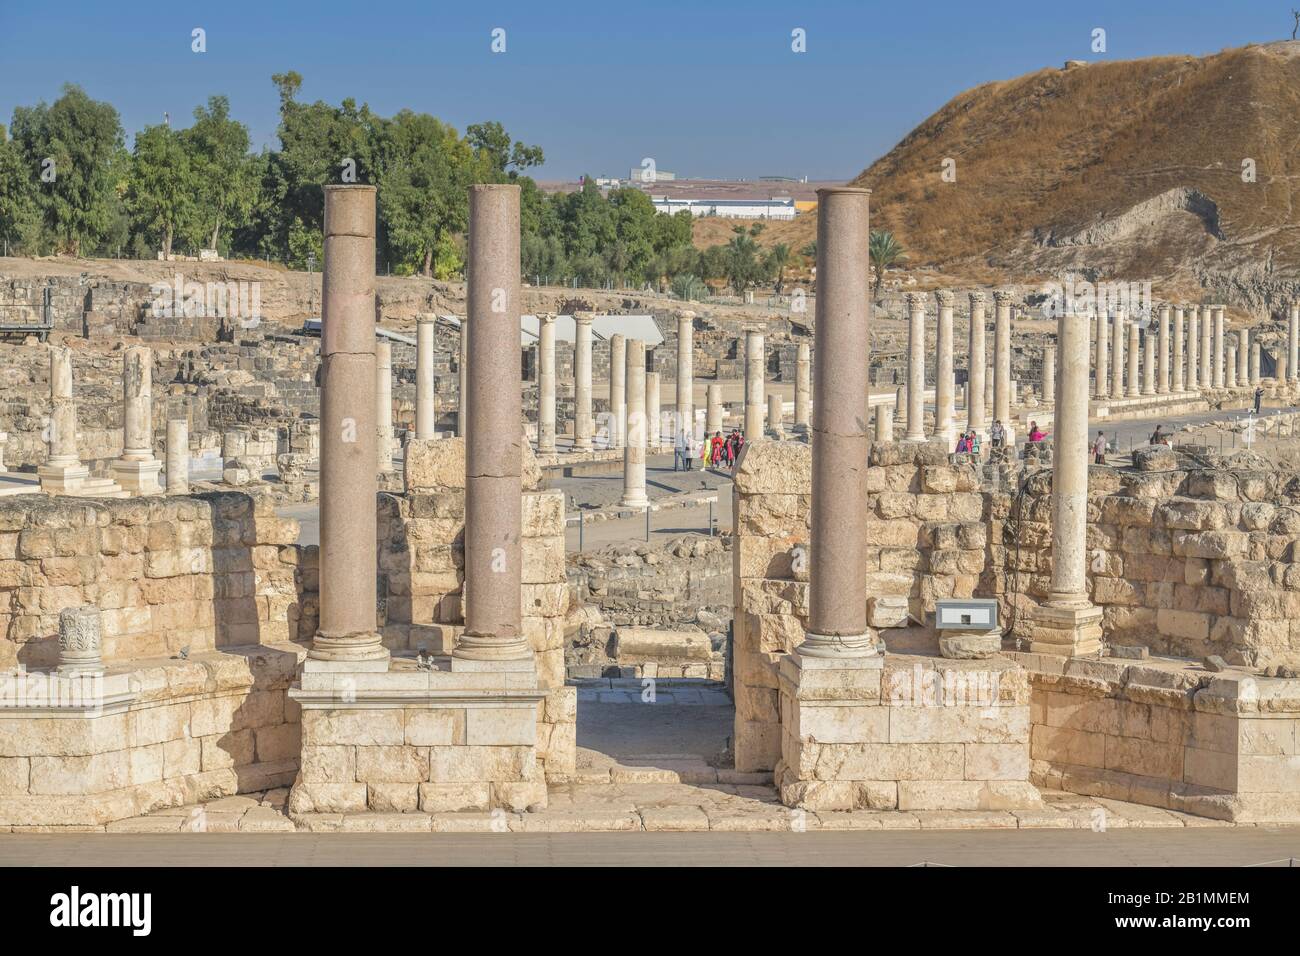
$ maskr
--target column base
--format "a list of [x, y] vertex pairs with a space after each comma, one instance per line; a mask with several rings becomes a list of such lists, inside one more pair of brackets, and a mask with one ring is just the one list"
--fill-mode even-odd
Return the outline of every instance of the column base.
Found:
[[1089, 656], [1099, 654], [1101, 650], [1102, 628], [1102, 609], [1090, 604], [1077, 607], [1060, 607], [1049, 605], [1041, 605], [1031, 610], [1028, 615], [1028, 629], [1031, 653], [1052, 654], [1072, 657]]
[[533, 652], [527, 640], [522, 635], [512, 639], [503, 640], [495, 636], [474, 634], [469, 632], [462, 632], [452, 653], [453, 660], [485, 661], [496, 662], [523, 660], [533, 661]]
[[39, 466], [37, 471], [42, 491], [55, 494], [74, 494], [79, 491], [89, 476], [89, 468], [79, 463], [73, 464], [47, 464]]
[[[391, 654], [383, 645], [379, 633], [338, 636], [327, 635], [317, 632], [307, 656], [312, 662], [347, 665], [355, 669], [360, 665], [369, 665], [358, 669], [367, 670], [386, 670]], [[347, 669], [347, 667], [331, 668], [332, 669]]]
[[806, 631], [804, 641], [795, 651], [796, 655], [806, 658], [829, 660], [850, 660], [879, 658], [875, 635], [870, 629], [859, 635], [824, 635]]
[[110, 469], [114, 478], [120, 487], [133, 496], [145, 496], [162, 494], [164, 489], [159, 481], [159, 475], [162, 471], [163, 463], [155, 458], [147, 460], [118, 460], [110, 463]]
[[626, 508], [648, 508], [650, 503], [644, 492], [637, 494], [626, 494], [620, 498], [619, 506]]

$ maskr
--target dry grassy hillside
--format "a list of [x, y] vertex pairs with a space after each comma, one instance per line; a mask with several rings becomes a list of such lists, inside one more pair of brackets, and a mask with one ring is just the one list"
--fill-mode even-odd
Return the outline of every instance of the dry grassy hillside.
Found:
[[[957, 96], [853, 181], [873, 189], [873, 226], [893, 231], [910, 253], [909, 267], [929, 266], [960, 275], [998, 274], [1009, 280], [1053, 280], [1072, 269], [1104, 279], [1151, 280], [1165, 295], [1201, 292], [1263, 314], [1300, 291], [1300, 41], [1232, 49], [1206, 58], [1183, 56], [1045, 69], [1019, 78], [983, 85]], [[764, 242], [788, 241], [797, 249], [815, 236], [815, 216], [803, 216], [778, 238], [764, 234]], [[948, 157], [956, 161], [956, 182], [943, 182], [940, 171]], [[1254, 160], [1257, 181], [1242, 182], [1242, 162]]]

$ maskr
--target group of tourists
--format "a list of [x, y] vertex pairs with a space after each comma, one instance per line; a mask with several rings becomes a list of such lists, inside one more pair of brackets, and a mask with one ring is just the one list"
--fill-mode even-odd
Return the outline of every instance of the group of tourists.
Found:
[[745, 443], [745, 437], [741, 429], [734, 429], [725, 437], [721, 431], [717, 431], [713, 437], [697, 443], [693, 435], [684, 430], [678, 434], [675, 446], [674, 471], [693, 471], [693, 462], [698, 456], [702, 468], [715, 467], [724, 467], [733, 468]]

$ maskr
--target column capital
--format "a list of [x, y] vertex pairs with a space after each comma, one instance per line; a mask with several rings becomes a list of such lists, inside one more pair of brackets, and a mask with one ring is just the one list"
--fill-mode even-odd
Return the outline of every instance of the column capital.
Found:
[[696, 317], [696, 312], [692, 310], [676, 310], [674, 314], [679, 323], [687, 321], [693, 322]]
[[910, 311], [924, 310], [926, 294], [918, 292], [909, 292], [905, 294], [905, 300]]
[[553, 313], [536, 313], [536, 317], [539, 321], [539, 325], [549, 325], [555, 322], [557, 318], [557, 314]]
[[1010, 290], [1002, 289], [993, 290], [993, 297], [997, 306], [1009, 305], [1013, 298], [1013, 294]]
[[974, 290], [969, 293], [969, 300], [972, 307], [981, 306], [986, 302], [984, 290]]
[[577, 325], [590, 326], [595, 319], [595, 314], [591, 312], [580, 311], [576, 311], [571, 315]]
[[954, 293], [950, 290], [945, 289], [935, 290], [934, 295], [939, 306], [945, 308], [951, 308], [954, 301]]

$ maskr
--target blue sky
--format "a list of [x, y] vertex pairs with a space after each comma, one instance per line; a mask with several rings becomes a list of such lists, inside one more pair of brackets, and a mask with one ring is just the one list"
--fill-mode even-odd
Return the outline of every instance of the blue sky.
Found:
[[[774, 174], [834, 179], [855, 175], [955, 94], [970, 87], [1074, 59], [1124, 59], [1179, 53], [1201, 55], [1244, 44], [1290, 38], [1290, 0], [1196, 0], [925, 2], [810, 2], [637, 0], [467, 3], [317, 0], [313, 3], [230, 0], [221, 3], [68, 1], [56, 5], [0, 0], [0, 121], [7, 123], [15, 106], [53, 100], [67, 81], [118, 107], [127, 134], [170, 113], [174, 125], [188, 125], [194, 107], [216, 92], [229, 95], [234, 115], [249, 126], [255, 146], [274, 145], [278, 105], [270, 74], [293, 69], [304, 75], [303, 99], [336, 102], [349, 95], [386, 116], [406, 106], [457, 125], [499, 119], [516, 138], [543, 146], [547, 160], [538, 177], [565, 180], [584, 173], [624, 175], [645, 156], [679, 175], [735, 178]], [[191, 53], [191, 30], [206, 30], [207, 53]], [[806, 30], [807, 52], [791, 52], [791, 30]], [[1106, 29], [1107, 52], [1091, 52], [1092, 30]], [[491, 52], [491, 31], [505, 29], [506, 52]]]

